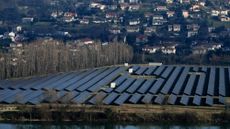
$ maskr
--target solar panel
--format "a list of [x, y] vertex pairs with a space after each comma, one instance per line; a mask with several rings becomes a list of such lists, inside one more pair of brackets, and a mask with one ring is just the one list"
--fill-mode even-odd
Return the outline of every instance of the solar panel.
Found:
[[131, 95], [127, 93], [124, 93], [120, 95], [114, 102], [114, 103], [118, 105], [122, 105]]
[[152, 103], [153, 95], [148, 93], [146, 94], [145, 95], [141, 101], [142, 102], [146, 104], [151, 104]]
[[194, 66], [192, 69], [192, 71], [197, 72], [199, 71], [199, 67], [198, 66]]
[[219, 74], [219, 95], [224, 96], [226, 96], [225, 83], [225, 74], [223, 66], [221, 69], [220, 67]]
[[135, 80], [134, 78], [129, 78], [124, 82], [120, 85], [120, 86], [115, 89], [115, 91], [119, 92], [120, 93], [124, 92]]
[[31, 104], [36, 105], [40, 103], [44, 100], [44, 96], [45, 95], [41, 94], [37, 96], [36, 96], [32, 99], [29, 100], [25, 103], [27, 103]]
[[73, 102], [79, 104], [85, 103], [92, 95], [93, 94], [87, 91], [83, 91], [85, 92], [82, 92], [77, 96], [71, 100]]
[[224, 104], [225, 104], [225, 97], [221, 96], [219, 96], [219, 103]]
[[149, 92], [154, 94], [158, 93], [158, 92], [160, 89], [162, 85], [165, 80], [161, 78], [158, 78], [157, 80], [150, 89]]
[[81, 73], [77, 72], [73, 72], [75, 73], [70, 73], [70, 74], [62, 78], [51, 84], [46, 87], [42, 88], [47, 90], [50, 89], [54, 89], [55, 87], [59, 87], [60, 84], [65, 83], [67, 83], [65, 82], [79, 75]]
[[89, 76], [93, 76], [94, 74], [98, 74], [96, 73], [100, 71], [96, 70], [96, 69], [91, 70], [93, 69], [86, 71], [80, 74], [69, 80], [64, 83], [59, 84], [58, 86], [53, 89], [60, 90], [64, 90], [71, 91], [75, 89], [77, 85], [75, 84], [79, 84], [81, 80], [87, 78]]
[[97, 76], [101, 73], [107, 69], [96, 69], [98, 70], [94, 71], [83, 78], [74, 83], [73, 83], [67, 87], [66, 86], [65, 90], [70, 91], [71, 91], [79, 87], [92, 79]]
[[176, 95], [180, 94], [180, 92], [184, 83], [185, 83], [185, 80], [188, 74], [190, 67], [185, 67], [183, 70], [182, 74], [180, 75], [179, 79], [176, 83], [174, 89], [173, 87], [172, 93], [176, 94]]
[[205, 103], [210, 106], [214, 105], [213, 104], [213, 100], [212, 96], [208, 96], [210, 95], [206, 96], [206, 100]]
[[207, 69], [209, 69], [205, 66], [203, 66], [201, 70], [201, 71], [206, 72], [207, 72]]
[[140, 67], [141, 66], [132, 66], [132, 68], [134, 72], [138, 70]]
[[195, 93], [198, 95], [203, 95], [203, 93], [205, 82], [206, 75], [205, 74], [201, 74], [199, 77], [198, 83]]
[[25, 89], [30, 89], [39, 85], [42, 83], [44, 83], [57, 76], [59, 76], [59, 74], [51, 74], [53, 75], [48, 75], [44, 77], [39, 78], [33, 82], [26, 85], [21, 86], [20, 89], [27, 90]]
[[193, 102], [192, 103], [199, 106], [201, 105], [201, 96], [197, 95], [195, 95], [193, 99]]
[[22, 91], [18, 92], [11, 96], [6, 98], [6, 99], [3, 100], [4, 104], [5, 103], [11, 104], [17, 101], [19, 101], [25, 98], [23, 97], [31, 93], [31, 91], [29, 90], [26, 91]]
[[118, 87], [120, 85], [127, 79], [128, 75], [126, 74], [122, 76], [121, 76], [114, 81]]
[[141, 85], [145, 80], [146, 79], [140, 78], [142, 79], [137, 79], [126, 91], [129, 93], [134, 93]]
[[155, 80], [156, 79], [151, 79], [147, 80], [143, 83], [145, 84], [142, 84], [140, 88], [139, 87], [138, 92], [143, 94], [147, 92], [147, 91], [153, 83]]
[[181, 67], [176, 67], [176, 68], [173, 72], [172, 74], [166, 82], [161, 91], [161, 93], [166, 94], [168, 94], [170, 89], [173, 87], [173, 83], [175, 82], [177, 77], [181, 70]]
[[144, 71], [148, 69], [147, 67], [140, 67], [135, 73], [135, 74], [140, 75], [141, 75], [145, 72]]
[[120, 67], [114, 71], [108, 75], [107, 75], [102, 79], [98, 82], [88, 89], [88, 90], [92, 92], [97, 92], [95, 91], [101, 90], [99, 89], [103, 87], [101, 86], [106, 86], [107, 85], [123, 71], [127, 69], [128, 68], [122, 67]]
[[161, 77], [165, 78], [169, 78], [168, 77], [173, 69], [175, 67], [171, 66], [168, 66], [164, 72], [162, 73]]
[[158, 67], [154, 66], [153, 67], [149, 67], [144, 73], [144, 75], [151, 75], [153, 71]]
[[79, 92], [75, 91], [70, 91], [72, 92], [66, 92], [64, 96], [59, 99], [58, 101], [65, 104], [68, 103], [70, 103], [72, 99], [76, 97], [78, 94], [79, 96]]
[[118, 94], [114, 92], [110, 93], [107, 97], [104, 98], [103, 103], [108, 105], [113, 103], [113, 102], [118, 96]]
[[191, 95], [194, 84], [195, 83], [196, 75], [192, 74], [193, 75], [190, 75], [189, 79], [185, 88], [184, 93], [188, 95]]
[[137, 102], [141, 99], [142, 95], [138, 93], [134, 93], [136, 94], [133, 94], [131, 98], [130, 97], [129, 102], [134, 103], [134, 104], [139, 103]]
[[[43, 98], [44, 96], [42, 91], [40, 90], [36, 90], [38, 91], [32, 91], [31, 94], [26, 95], [21, 101], [18, 101], [18, 103], [23, 104], [28, 103], [31, 99], [32, 104], [36, 104], [36, 102], [39, 102], [37, 101], [35, 102], [35, 99], [38, 100], [38, 98], [44, 99]], [[34, 100], [34, 103], [33, 102]]]
[[189, 96], [185, 95], [182, 95], [180, 102], [180, 103], [184, 105], [188, 105], [189, 101]]
[[18, 90], [13, 90], [9, 91], [5, 94], [3, 95], [5, 96], [1, 96], [0, 101], [0, 102], [4, 102], [2, 101], [6, 99], [9, 97], [13, 96], [17, 93], [21, 91], [22, 90], [16, 89]]
[[168, 103], [172, 105], [175, 105], [176, 104], [177, 96], [173, 94], [171, 94], [168, 99]]
[[41, 78], [38, 77], [36, 78], [26, 79], [15, 84], [9, 86], [10, 89], [18, 89], [22, 86], [29, 84]]
[[163, 71], [163, 70], [167, 67], [162, 65], [158, 67], [154, 73], [154, 75], [158, 75], [159, 76]]
[[154, 101], [155, 103], [159, 104], [163, 104], [163, 103], [165, 99], [165, 95], [161, 94], [159, 94]]
[[[97, 76], [93, 78], [89, 81], [77, 88], [78, 91], [84, 91], [88, 89], [90, 90], [88, 91], [91, 91], [96, 90], [94, 88], [90, 89], [89, 88], [98, 82], [102, 80], [102, 82], [104, 78], [116, 70], [117, 70], [117, 67], [113, 68], [110, 68], [107, 70], [103, 72]], [[99, 85], [100, 87], [100, 84]]]
[[216, 72], [215, 67], [211, 67], [210, 73], [209, 76], [208, 89], [207, 94], [213, 96], [214, 95], [215, 81], [215, 76]]
[[107, 93], [103, 92], [100, 92], [97, 94], [88, 101], [89, 103], [95, 105], [102, 104], [103, 99], [107, 96]]
[[41, 89], [48, 86], [53, 83], [64, 77], [68, 75], [70, 73], [66, 74], [60, 74], [50, 79], [45, 82], [39, 82], [41, 83], [37, 85], [33, 87], [30, 87], [35, 90]]

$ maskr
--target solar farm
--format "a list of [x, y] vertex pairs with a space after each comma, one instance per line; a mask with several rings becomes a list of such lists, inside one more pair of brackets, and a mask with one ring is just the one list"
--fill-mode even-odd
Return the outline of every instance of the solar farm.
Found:
[[160, 65], [156, 66], [146, 65], [134, 65], [132, 66], [116, 66], [91, 69], [73, 72], [61, 73], [44, 76], [34, 77], [21, 79], [3, 80], [0, 81], [0, 103], [5, 104], [28, 104], [35, 105], [43, 103], [65, 103], [82, 104], [97, 105], [95, 104], [110, 105], [137, 104], [174, 105], [195, 106], [204, 106], [225, 105], [225, 99], [230, 96], [230, 67], [218, 66], [204, 66], [170, 65]]

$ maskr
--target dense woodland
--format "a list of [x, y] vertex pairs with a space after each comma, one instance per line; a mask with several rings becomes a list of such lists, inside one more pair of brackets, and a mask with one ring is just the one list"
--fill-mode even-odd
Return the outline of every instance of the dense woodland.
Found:
[[106, 45], [101, 45], [100, 43], [96, 43], [92, 45], [79, 46], [73, 47], [73, 45], [67, 45], [62, 42], [58, 41], [50, 40], [39, 40], [41, 41], [36, 41], [27, 45], [23, 46], [23, 49], [16, 49], [6, 53], [0, 53], [0, 78], [2, 79], [6, 78], [19, 77], [31, 76], [36, 75], [41, 75], [51, 73], [70, 71], [74, 70], [90, 68], [109, 65], [113, 65], [131, 61], [133, 56], [133, 51], [131, 47], [125, 44], [121, 43], [113, 43]]

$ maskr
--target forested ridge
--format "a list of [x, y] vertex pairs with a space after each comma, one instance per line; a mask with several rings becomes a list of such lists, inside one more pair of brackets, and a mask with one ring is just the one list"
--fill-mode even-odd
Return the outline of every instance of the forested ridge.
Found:
[[0, 79], [11, 78], [24, 77], [28, 76], [41, 75], [51, 73], [70, 71], [89, 68], [104, 66], [119, 64], [131, 61], [133, 56], [133, 51], [131, 47], [126, 44], [120, 43], [111, 43], [107, 45], [102, 45], [99, 43], [97, 43], [90, 45], [79, 46], [67, 45], [60, 41], [50, 40], [39, 40], [32, 43], [26, 45], [19, 49], [20, 50], [15, 49], [6, 53], [0, 52]]

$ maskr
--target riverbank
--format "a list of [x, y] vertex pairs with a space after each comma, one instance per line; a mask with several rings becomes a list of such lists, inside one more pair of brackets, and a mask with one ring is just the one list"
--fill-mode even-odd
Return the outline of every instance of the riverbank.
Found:
[[32, 105], [1, 105], [2, 110], [0, 114], [0, 121], [13, 121], [17, 122], [32, 121], [56, 122], [60, 121], [65, 122], [104, 122], [108, 121], [113, 122], [162, 122], [169, 123], [173, 122], [194, 123], [211, 123], [215, 124], [230, 123], [230, 113], [222, 106], [205, 107], [199, 106], [189, 106], [167, 105], [130, 105], [128, 104], [120, 106], [114, 106], [98, 105], [94, 106], [90, 105], [85, 105], [63, 104], [41, 104], [36, 106]]

